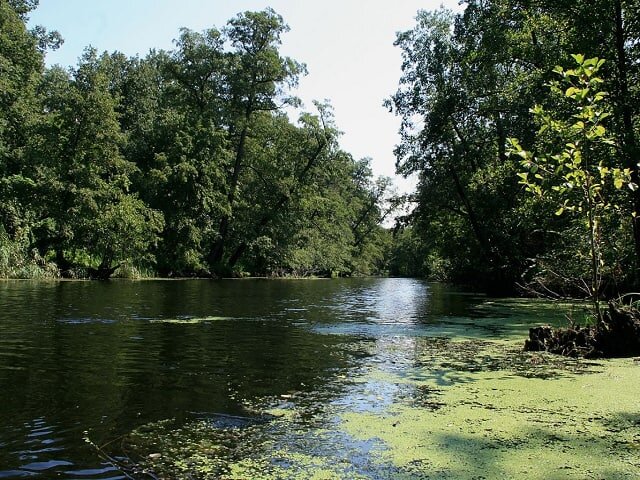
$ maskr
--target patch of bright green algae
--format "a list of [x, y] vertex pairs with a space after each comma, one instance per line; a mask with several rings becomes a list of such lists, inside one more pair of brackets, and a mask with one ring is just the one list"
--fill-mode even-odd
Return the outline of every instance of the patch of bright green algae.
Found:
[[[558, 479], [587, 478], [626, 479], [640, 478], [640, 364], [631, 358], [587, 363], [540, 354], [517, 354], [513, 342], [484, 342], [479, 346], [469, 342], [444, 342], [419, 349], [414, 367], [398, 373], [378, 370], [368, 374], [378, 380], [413, 387], [427, 397], [423, 402], [393, 402], [381, 412], [346, 412], [341, 416], [344, 430], [356, 439], [379, 439], [386, 446], [380, 451], [378, 461], [392, 464], [410, 478], [457, 479], [498, 478]], [[469, 362], [478, 358], [483, 361]]]
[[287, 415], [240, 428], [233, 427], [221, 428], [206, 420], [197, 420], [176, 428], [172, 421], [162, 421], [147, 425], [133, 432], [127, 440], [127, 451], [139, 454], [144, 452], [143, 457], [138, 463], [138, 471], [152, 471], [160, 478], [181, 478], [235, 480], [245, 479], [268, 480], [284, 479], [293, 480], [334, 480], [347, 478], [357, 480], [369, 478], [354, 472], [348, 453], [342, 457], [324, 453], [316, 449], [325, 440], [332, 445], [333, 439], [324, 437], [331, 434], [323, 429], [310, 430], [297, 423], [296, 414], [287, 413]]

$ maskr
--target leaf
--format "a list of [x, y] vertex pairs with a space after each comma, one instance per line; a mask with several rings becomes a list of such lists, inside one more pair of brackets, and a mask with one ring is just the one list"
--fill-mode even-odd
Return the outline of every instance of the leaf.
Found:
[[560, 207], [555, 213], [555, 215], [559, 216], [563, 214], [564, 210], [564, 207]]
[[597, 57], [593, 57], [595, 58], [590, 58], [585, 61], [584, 60], [583, 66], [586, 67], [592, 67], [596, 66], [598, 59]]
[[584, 55], [580, 54], [571, 54], [571, 55], [578, 64], [582, 65], [584, 61]]

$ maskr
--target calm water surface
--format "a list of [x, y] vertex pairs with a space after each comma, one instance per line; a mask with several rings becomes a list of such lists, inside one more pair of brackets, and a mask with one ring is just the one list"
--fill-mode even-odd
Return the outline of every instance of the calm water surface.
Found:
[[101, 460], [83, 438], [88, 434], [96, 444], [104, 444], [143, 424], [167, 418], [187, 419], [204, 412], [227, 415], [243, 415], [246, 403], [261, 397], [285, 395], [292, 391], [317, 392], [328, 398], [340, 395], [335, 381], [374, 359], [353, 347], [354, 343], [375, 341], [409, 335], [435, 335], [445, 331], [449, 319], [478, 317], [481, 298], [417, 280], [405, 279], [347, 279], [343, 280], [129, 281], [93, 282], [0, 282], [0, 478], [125, 478], [120, 471]]

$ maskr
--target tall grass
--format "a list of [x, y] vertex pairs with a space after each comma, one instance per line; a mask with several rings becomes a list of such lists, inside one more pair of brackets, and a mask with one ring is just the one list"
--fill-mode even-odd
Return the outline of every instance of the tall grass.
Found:
[[127, 279], [136, 280], [148, 278], [152, 278], [156, 276], [155, 272], [152, 269], [133, 265], [129, 263], [124, 263], [116, 270], [113, 276], [115, 278]]
[[60, 275], [57, 267], [54, 263], [49, 262], [40, 255], [36, 249], [29, 249], [29, 243], [26, 237], [13, 239], [0, 227], [0, 278], [23, 279], [33, 279], [56, 278]]

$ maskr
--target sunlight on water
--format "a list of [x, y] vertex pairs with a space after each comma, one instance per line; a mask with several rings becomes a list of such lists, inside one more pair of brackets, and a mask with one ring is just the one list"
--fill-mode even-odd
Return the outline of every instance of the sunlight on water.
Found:
[[[466, 370], [475, 368], [471, 350], [427, 372], [435, 386], [429, 390], [409, 383], [418, 379], [418, 369], [450, 339], [512, 338], [525, 333], [532, 319], [559, 317], [542, 304], [497, 302], [420, 280], [383, 278], [316, 281], [287, 280], [95, 282], [0, 282], [0, 478], [38, 477], [101, 478], [124, 478], [122, 472], [83, 439], [88, 435], [95, 445], [108, 445], [112, 458], [126, 460], [131, 451], [121, 449], [122, 439], [136, 428], [171, 419], [176, 429], [206, 421], [205, 435], [215, 435], [224, 430], [246, 430], [245, 448], [260, 440], [281, 454], [279, 466], [296, 464], [306, 454], [331, 459], [341, 452], [337, 461], [346, 479], [360, 473], [368, 478], [391, 478], [393, 468], [372, 463], [371, 456], [382, 448], [378, 441], [358, 440], [336, 428], [341, 413], [380, 414], [395, 405], [422, 402], [425, 408], [437, 408], [437, 388], [463, 382]], [[406, 380], [389, 382], [385, 374]]]

